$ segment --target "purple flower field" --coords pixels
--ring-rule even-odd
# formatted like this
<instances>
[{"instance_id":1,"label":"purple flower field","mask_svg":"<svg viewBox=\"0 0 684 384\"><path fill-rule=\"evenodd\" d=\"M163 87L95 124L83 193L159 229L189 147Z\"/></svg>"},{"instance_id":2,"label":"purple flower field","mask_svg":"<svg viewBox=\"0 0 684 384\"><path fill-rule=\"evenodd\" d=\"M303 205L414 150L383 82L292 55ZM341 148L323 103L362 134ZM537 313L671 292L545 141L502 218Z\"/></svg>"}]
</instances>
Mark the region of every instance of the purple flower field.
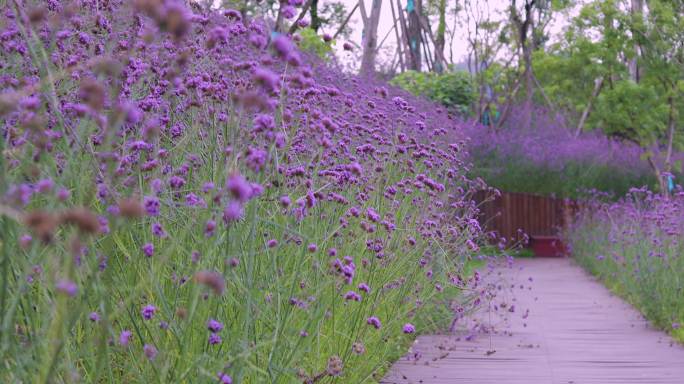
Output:
<instances>
[{"instance_id":1,"label":"purple flower field","mask_svg":"<svg viewBox=\"0 0 684 384\"><path fill-rule=\"evenodd\" d=\"M632 187L653 186L657 183L648 162L643 158L644 149L635 144L610 138L598 132L586 132L576 137L565 125L562 117L556 116L543 107L534 107L534 122L526 127L521 120L525 117L524 107L520 106L511 113L504 126L498 129L475 123L464 124L468 138L469 159L472 163L471 175L481 177L489 184L500 189L512 192L524 192L572 197L585 196L587 191L596 190L612 194L616 197L624 196ZM681 154L675 154L675 158L681 158Z\"/></svg>"},{"instance_id":2,"label":"purple flower field","mask_svg":"<svg viewBox=\"0 0 684 384\"><path fill-rule=\"evenodd\" d=\"M657 326L670 332L677 340L684 340L681 324L684 320L684 303L682 296L684 285L681 272L684 268L683 254L684 250L684 194L681 189L669 198L655 194L644 188L632 190L629 195L617 202L602 202L598 198L589 202L575 223L567 229L564 235L571 247L576 260L583 266L603 280L609 288L632 303Z\"/></svg>"},{"instance_id":3,"label":"purple flower field","mask_svg":"<svg viewBox=\"0 0 684 384\"><path fill-rule=\"evenodd\" d=\"M464 291L478 299L462 301L477 304L490 287L481 286L479 275L469 276L467 266L483 237L469 196L484 183L468 180L465 127L444 109L373 80L344 74L298 51L295 39L273 34L259 21L244 21L236 10L210 13L172 1L93 1L67 2L9 3L0 16L0 242L2 249L0 272L0 382L155 382L230 383L330 381L356 383L375 381L421 329L420 311L443 290ZM451 317L473 310L473 304L452 307Z\"/></svg>"}]
</instances>

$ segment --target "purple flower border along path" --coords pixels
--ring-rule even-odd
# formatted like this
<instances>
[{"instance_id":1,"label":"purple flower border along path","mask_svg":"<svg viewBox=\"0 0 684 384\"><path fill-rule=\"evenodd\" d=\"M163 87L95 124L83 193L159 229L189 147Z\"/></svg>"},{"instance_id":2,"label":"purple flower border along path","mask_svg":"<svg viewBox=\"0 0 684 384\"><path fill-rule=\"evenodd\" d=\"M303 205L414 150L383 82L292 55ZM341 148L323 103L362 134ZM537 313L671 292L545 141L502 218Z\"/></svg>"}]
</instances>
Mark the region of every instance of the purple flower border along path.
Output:
<instances>
[{"instance_id":1,"label":"purple flower border along path","mask_svg":"<svg viewBox=\"0 0 684 384\"><path fill-rule=\"evenodd\" d=\"M674 343L669 336L652 328L634 308L609 292L606 288L570 260L559 259L518 259L515 268L504 271L505 281L516 286L511 303L515 304L515 312L498 311L506 315L483 313L476 315L482 323L493 324L500 328L491 334L478 334L473 340L465 341L462 334L420 336L410 352L396 363L382 382L386 384L412 383L525 384L618 384L641 383L647 384L684 383L684 347ZM504 316L509 318L505 325L496 325Z\"/></svg>"}]
</instances>

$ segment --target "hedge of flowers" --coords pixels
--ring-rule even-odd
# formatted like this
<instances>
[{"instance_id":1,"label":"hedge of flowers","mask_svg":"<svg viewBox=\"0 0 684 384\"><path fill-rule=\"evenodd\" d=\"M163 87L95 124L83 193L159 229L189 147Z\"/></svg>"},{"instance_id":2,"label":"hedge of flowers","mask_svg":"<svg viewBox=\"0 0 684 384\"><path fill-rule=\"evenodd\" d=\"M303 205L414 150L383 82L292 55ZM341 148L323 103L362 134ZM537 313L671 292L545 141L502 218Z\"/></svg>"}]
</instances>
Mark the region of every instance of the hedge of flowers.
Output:
<instances>
[{"instance_id":1,"label":"hedge of flowers","mask_svg":"<svg viewBox=\"0 0 684 384\"><path fill-rule=\"evenodd\" d=\"M597 132L586 132L576 137L566 126L561 117L541 107L534 107L532 124L526 125L524 107L516 107L510 112L504 125L498 129L475 123L468 124L465 129L469 138L470 160L473 164L472 175L484 178L490 185L505 191L534 193L570 197L585 197L587 191L594 190L611 193L617 197L623 196L634 186L656 186L656 180L648 162L643 158L644 150L635 144L611 139Z\"/></svg>"},{"instance_id":2,"label":"hedge of flowers","mask_svg":"<svg viewBox=\"0 0 684 384\"><path fill-rule=\"evenodd\" d=\"M618 202L606 203L596 199L588 203L576 222L565 233L575 258L579 263L598 276L614 291L624 297L642 311L655 325L672 333L675 338L684 341L684 331L681 327L684 320L684 241L684 192L680 191L670 198L651 193L646 188L632 190L628 196Z\"/></svg>"},{"instance_id":3,"label":"hedge of flowers","mask_svg":"<svg viewBox=\"0 0 684 384\"><path fill-rule=\"evenodd\" d=\"M477 297L486 294L477 274L469 278L464 268L481 235L470 194L482 185L467 180L462 127L441 108L370 80L344 74L298 52L295 38L273 33L259 20L245 20L238 10L212 11L170 0L9 2L0 19L0 197L0 382L210 382L231 383L336 381L357 383L375 380L418 330L421 309L444 289L466 289ZM456 317L480 302L452 307Z\"/></svg>"}]
</instances>

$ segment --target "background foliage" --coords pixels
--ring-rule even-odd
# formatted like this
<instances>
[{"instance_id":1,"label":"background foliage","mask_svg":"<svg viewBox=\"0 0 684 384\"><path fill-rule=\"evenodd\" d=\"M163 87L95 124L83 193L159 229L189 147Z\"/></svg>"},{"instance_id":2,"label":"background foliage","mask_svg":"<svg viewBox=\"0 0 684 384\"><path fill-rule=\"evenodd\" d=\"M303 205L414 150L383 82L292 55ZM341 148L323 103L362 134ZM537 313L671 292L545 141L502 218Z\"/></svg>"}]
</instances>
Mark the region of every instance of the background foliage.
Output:
<instances>
[{"instance_id":1,"label":"background foliage","mask_svg":"<svg viewBox=\"0 0 684 384\"><path fill-rule=\"evenodd\" d=\"M476 98L476 94L470 77L465 71L448 71L443 73L425 72L418 72L409 70L398 75L389 82L406 90L416 96L423 96L437 102L454 111L464 115L470 113L472 104Z\"/></svg>"}]
</instances>

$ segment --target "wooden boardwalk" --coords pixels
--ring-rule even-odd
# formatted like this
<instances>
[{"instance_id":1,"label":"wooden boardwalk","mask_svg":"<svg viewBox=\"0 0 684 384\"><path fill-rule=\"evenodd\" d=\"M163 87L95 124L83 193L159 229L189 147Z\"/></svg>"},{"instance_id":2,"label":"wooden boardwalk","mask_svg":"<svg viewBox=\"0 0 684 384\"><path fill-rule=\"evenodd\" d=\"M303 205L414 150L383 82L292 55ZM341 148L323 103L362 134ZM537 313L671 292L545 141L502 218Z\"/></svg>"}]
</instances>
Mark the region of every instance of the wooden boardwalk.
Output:
<instances>
[{"instance_id":1,"label":"wooden boardwalk","mask_svg":"<svg viewBox=\"0 0 684 384\"><path fill-rule=\"evenodd\" d=\"M521 266L504 272L508 281L517 284L514 293L515 312L502 311L509 320L496 333L480 334L472 341L463 341L463 334L420 336L409 353L394 365L382 383L489 384L660 384L665 383L684 384L684 347L674 343L667 335L651 328L636 310L613 295L569 259L523 259L515 261ZM491 319L489 314L482 313L477 316L484 322L499 322L504 315L496 315ZM528 308L529 316L523 320L523 314Z\"/></svg>"}]
</instances>

